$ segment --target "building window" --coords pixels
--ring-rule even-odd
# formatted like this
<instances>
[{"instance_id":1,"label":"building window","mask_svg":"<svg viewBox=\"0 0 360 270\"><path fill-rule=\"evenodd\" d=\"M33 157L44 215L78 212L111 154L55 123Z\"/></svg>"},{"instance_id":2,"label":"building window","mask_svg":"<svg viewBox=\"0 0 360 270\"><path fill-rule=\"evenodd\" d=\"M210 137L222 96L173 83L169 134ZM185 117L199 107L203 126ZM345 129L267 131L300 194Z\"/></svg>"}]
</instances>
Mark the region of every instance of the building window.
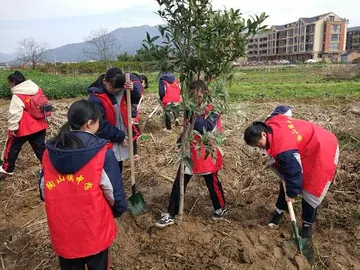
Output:
<instances>
[{"instance_id":1,"label":"building window","mask_svg":"<svg viewBox=\"0 0 360 270\"><path fill-rule=\"evenodd\" d=\"M331 33L336 33L334 34L340 33L340 25L331 25Z\"/></svg>"},{"instance_id":2,"label":"building window","mask_svg":"<svg viewBox=\"0 0 360 270\"><path fill-rule=\"evenodd\" d=\"M329 17L331 22L335 21L335 17L333 16L331 16Z\"/></svg>"},{"instance_id":3,"label":"building window","mask_svg":"<svg viewBox=\"0 0 360 270\"><path fill-rule=\"evenodd\" d=\"M331 34L331 41L335 41L336 42L337 40L337 43L340 39L340 35L338 34Z\"/></svg>"},{"instance_id":4,"label":"building window","mask_svg":"<svg viewBox=\"0 0 360 270\"><path fill-rule=\"evenodd\" d=\"M339 43L330 43L330 50L339 50Z\"/></svg>"}]
</instances>

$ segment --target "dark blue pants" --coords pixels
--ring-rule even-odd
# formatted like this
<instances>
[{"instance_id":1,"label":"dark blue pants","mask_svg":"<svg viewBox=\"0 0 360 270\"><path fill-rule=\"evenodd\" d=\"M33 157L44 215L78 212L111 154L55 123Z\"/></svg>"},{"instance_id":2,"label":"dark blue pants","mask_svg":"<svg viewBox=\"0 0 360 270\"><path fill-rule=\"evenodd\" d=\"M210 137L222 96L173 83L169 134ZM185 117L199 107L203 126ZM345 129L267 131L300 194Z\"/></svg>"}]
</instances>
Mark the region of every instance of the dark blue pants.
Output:
<instances>
[{"instance_id":1,"label":"dark blue pants","mask_svg":"<svg viewBox=\"0 0 360 270\"><path fill-rule=\"evenodd\" d=\"M59 256L59 258L60 266L61 270L86 270L84 269L93 270L106 270L110 269L109 264L109 260L108 249L104 250L104 251L94 255L82 258L70 259L63 258ZM87 266L87 268L84 267Z\"/></svg>"},{"instance_id":2,"label":"dark blue pants","mask_svg":"<svg viewBox=\"0 0 360 270\"><path fill-rule=\"evenodd\" d=\"M203 175L206 185L207 186L214 210L220 209L225 207L225 199L223 190L221 182L219 181L217 172L207 175ZM180 193L180 169L179 169L175 180L173 185L168 208L168 213L173 216L177 215L179 213ZM188 184L192 177L192 175L184 174L184 187L185 191Z\"/></svg>"},{"instance_id":3,"label":"dark blue pants","mask_svg":"<svg viewBox=\"0 0 360 270\"><path fill-rule=\"evenodd\" d=\"M302 220L308 223L313 223L316 219L318 206L317 208L313 208L310 204L303 199L302 200ZM283 186L283 185L280 181L280 190L277 202L276 201L276 206L279 210L283 210L287 211L288 210L287 203L285 199L285 194Z\"/></svg>"}]
</instances>

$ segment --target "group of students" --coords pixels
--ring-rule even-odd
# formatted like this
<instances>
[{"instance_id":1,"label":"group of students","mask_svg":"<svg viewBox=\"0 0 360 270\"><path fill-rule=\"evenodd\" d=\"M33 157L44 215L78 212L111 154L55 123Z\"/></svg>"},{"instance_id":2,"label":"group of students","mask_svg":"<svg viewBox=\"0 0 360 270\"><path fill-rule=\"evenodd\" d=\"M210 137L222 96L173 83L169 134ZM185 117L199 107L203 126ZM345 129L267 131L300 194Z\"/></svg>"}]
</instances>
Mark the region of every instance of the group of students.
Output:
<instances>
[{"instance_id":1,"label":"group of students","mask_svg":"<svg viewBox=\"0 0 360 270\"><path fill-rule=\"evenodd\" d=\"M126 199L122 178L122 162L129 158L129 147L132 147L127 136L127 129L132 123L136 135L137 121L127 122L126 89L131 90L133 120L138 117L140 100L147 85L147 78L131 73L131 81L126 81L124 72L117 68L111 68L88 87L89 99L74 102L69 109L66 122L55 137L44 143L47 124L46 119L34 119L29 111L29 107L35 94L42 90L30 80L26 80L20 72L15 72L7 78L13 94L10 106L9 132L0 170L1 174L12 174L16 158L23 144L29 141L42 165L42 171L40 177L40 196L45 202L45 206L52 245L59 258L61 269L93 269L109 269L109 248L116 237L117 229L114 218L122 215L127 210ZM270 165L278 173L285 185L281 185L275 211L268 226L278 226L289 201L294 202L298 196L302 195L302 237L311 237L313 224L316 218L317 210L333 181L339 154L338 143L335 135L311 122L293 118L291 110L288 106L280 106L263 122L254 122L244 131L244 140L248 145L266 150L272 161ZM223 157L219 149L215 149L215 158L206 154L204 145L197 146L201 136L195 135L190 145L192 165L185 168L185 189L193 175L203 175L213 207L212 219L222 219L227 212L224 193L218 174L223 165ZM200 134L206 132L223 132L221 114L210 104L205 104L204 97L208 89L204 81L193 81L189 88L190 96L202 112L196 115L194 129ZM159 94L164 107L171 103L180 102L180 88L175 76L170 74L163 74L159 80ZM161 228L174 224L175 218L179 211L180 191L180 168L172 187L167 213L162 215L155 225ZM193 115L187 114L187 124L192 122ZM165 121L168 129L169 119L167 117Z\"/></svg>"}]
</instances>

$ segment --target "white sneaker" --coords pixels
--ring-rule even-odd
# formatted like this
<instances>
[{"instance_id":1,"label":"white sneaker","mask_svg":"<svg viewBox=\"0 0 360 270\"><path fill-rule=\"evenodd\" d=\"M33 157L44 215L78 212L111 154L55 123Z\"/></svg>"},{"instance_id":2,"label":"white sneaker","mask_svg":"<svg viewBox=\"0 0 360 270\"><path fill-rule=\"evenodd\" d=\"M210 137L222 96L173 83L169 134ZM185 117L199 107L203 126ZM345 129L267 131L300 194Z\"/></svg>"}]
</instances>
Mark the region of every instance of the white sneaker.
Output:
<instances>
[{"instance_id":1,"label":"white sneaker","mask_svg":"<svg viewBox=\"0 0 360 270\"><path fill-rule=\"evenodd\" d=\"M156 222L155 226L161 228L167 227L168 226L174 224L175 217L172 216L168 213L163 213L165 214L161 214L161 218Z\"/></svg>"},{"instance_id":2,"label":"white sneaker","mask_svg":"<svg viewBox=\"0 0 360 270\"><path fill-rule=\"evenodd\" d=\"M166 128L164 128L163 131L168 133L172 133L172 132L171 128L170 130Z\"/></svg>"},{"instance_id":3,"label":"white sneaker","mask_svg":"<svg viewBox=\"0 0 360 270\"><path fill-rule=\"evenodd\" d=\"M12 176L10 175L13 175L13 172L8 172L4 170L2 166L0 166L0 174Z\"/></svg>"},{"instance_id":4,"label":"white sneaker","mask_svg":"<svg viewBox=\"0 0 360 270\"><path fill-rule=\"evenodd\" d=\"M214 211L213 211L212 215L212 219L216 220L220 220L224 218L224 217L227 212L227 208L222 208L218 209Z\"/></svg>"}]
</instances>

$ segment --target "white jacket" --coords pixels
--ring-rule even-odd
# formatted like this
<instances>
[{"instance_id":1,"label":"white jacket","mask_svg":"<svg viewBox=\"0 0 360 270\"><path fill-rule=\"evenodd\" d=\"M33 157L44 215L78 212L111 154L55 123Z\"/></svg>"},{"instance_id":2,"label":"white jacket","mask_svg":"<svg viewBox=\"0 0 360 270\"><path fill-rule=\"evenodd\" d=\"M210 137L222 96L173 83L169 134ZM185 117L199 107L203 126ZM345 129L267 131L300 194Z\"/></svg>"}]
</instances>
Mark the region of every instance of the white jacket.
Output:
<instances>
[{"instance_id":1,"label":"white jacket","mask_svg":"<svg viewBox=\"0 0 360 270\"><path fill-rule=\"evenodd\" d=\"M25 104L23 102L20 97L17 96L17 94L30 95L34 95L38 92L39 88L40 87L30 80L27 80L22 83L15 86L11 89L12 94L13 94L10 105L9 109L8 128L10 131L14 131L18 130L19 126L19 123L22 117L24 108L25 108Z\"/></svg>"}]
</instances>

